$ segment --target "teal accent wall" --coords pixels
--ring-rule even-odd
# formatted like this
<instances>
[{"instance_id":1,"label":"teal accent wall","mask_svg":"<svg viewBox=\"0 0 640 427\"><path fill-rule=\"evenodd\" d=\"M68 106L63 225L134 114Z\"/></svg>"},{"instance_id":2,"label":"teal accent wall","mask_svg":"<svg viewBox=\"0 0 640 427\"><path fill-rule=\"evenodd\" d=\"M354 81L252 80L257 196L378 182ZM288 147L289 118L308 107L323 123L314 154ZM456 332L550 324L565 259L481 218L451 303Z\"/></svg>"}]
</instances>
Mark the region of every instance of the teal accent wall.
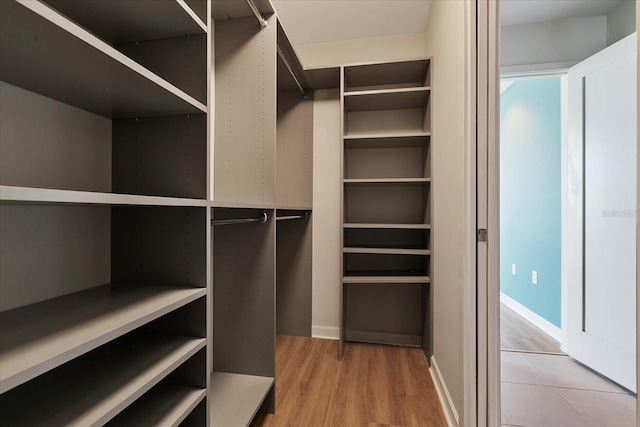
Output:
<instances>
[{"instance_id":1,"label":"teal accent wall","mask_svg":"<svg viewBox=\"0 0 640 427\"><path fill-rule=\"evenodd\" d=\"M501 94L500 129L500 276L502 292L558 327L561 327L561 136L560 77L517 80ZM538 285L532 283L532 270L538 272ZM518 274L512 275L512 264L516 264Z\"/></svg>"}]
</instances>

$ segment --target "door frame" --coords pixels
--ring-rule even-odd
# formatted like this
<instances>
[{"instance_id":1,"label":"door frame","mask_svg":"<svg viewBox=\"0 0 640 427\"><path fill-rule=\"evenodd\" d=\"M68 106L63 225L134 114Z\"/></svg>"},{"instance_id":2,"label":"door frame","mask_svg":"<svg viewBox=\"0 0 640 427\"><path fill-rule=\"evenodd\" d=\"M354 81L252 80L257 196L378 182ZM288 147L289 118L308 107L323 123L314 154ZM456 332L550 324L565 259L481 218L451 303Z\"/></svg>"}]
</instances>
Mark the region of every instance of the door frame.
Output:
<instances>
[{"instance_id":1,"label":"door frame","mask_svg":"<svg viewBox=\"0 0 640 427\"><path fill-rule=\"evenodd\" d=\"M476 335L477 353L477 404L476 413L478 426L490 426L499 425L501 416L500 363L499 340L500 329L499 320L499 207L499 134L497 126L499 118L499 103L500 1L476 0L477 12L476 28L477 32L477 83L476 90L477 182L476 193L478 230L486 225L488 238L486 242L476 242L472 245L477 248L477 289L466 289L467 293L475 294L477 311ZM640 263L636 264L636 307L640 306ZM637 375L640 385L640 340L636 340ZM636 310L636 331L640 336L640 310ZM640 29L640 8L636 7L636 30ZM637 226L636 251L640 250L640 226ZM638 173L638 209L640 213L640 173ZM637 400L636 418L640 421L640 400ZM640 125L640 89L639 85L638 108L638 122ZM640 164L640 143L638 143L638 164ZM640 69L640 57L638 57L638 69ZM640 42L640 31L636 32ZM638 225L638 214L635 221Z\"/></svg>"}]
</instances>

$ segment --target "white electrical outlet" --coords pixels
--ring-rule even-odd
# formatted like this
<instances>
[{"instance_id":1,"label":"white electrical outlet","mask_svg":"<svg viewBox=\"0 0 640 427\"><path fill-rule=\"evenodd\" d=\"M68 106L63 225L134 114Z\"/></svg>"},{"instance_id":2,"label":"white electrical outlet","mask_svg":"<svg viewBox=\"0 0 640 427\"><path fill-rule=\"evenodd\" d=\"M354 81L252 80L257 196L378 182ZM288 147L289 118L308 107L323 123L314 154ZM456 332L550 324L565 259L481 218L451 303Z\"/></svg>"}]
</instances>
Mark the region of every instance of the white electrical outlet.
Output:
<instances>
[{"instance_id":1,"label":"white electrical outlet","mask_svg":"<svg viewBox=\"0 0 640 427\"><path fill-rule=\"evenodd\" d=\"M537 271L532 271L532 283L535 285L539 284L538 283L538 275Z\"/></svg>"},{"instance_id":2,"label":"white electrical outlet","mask_svg":"<svg viewBox=\"0 0 640 427\"><path fill-rule=\"evenodd\" d=\"M511 269L511 274L515 276L516 274L516 264L512 264Z\"/></svg>"}]
</instances>

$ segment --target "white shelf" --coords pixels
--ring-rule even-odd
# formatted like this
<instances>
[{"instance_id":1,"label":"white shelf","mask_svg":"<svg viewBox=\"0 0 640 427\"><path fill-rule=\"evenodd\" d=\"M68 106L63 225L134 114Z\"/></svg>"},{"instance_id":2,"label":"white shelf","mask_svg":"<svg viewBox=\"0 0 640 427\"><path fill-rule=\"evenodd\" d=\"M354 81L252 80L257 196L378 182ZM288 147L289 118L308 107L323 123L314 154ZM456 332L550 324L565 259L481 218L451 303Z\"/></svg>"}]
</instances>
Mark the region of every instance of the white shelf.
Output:
<instances>
[{"instance_id":1,"label":"white shelf","mask_svg":"<svg viewBox=\"0 0 640 427\"><path fill-rule=\"evenodd\" d=\"M267 395L274 385L274 378L219 372L215 372L211 375L209 402L211 410L211 427L232 427L249 426Z\"/></svg>"},{"instance_id":2,"label":"white shelf","mask_svg":"<svg viewBox=\"0 0 640 427\"><path fill-rule=\"evenodd\" d=\"M377 223L344 223L343 227L347 229L393 229L426 230L431 229L431 224L399 224Z\"/></svg>"},{"instance_id":3,"label":"white shelf","mask_svg":"<svg viewBox=\"0 0 640 427\"><path fill-rule=\"evenodd\" d=\"M430 278L427 276L345 276L342 283L349 284L418 284L426 284L430 283Z\"/></svg>"},{"instance_id":4,"label":"white shelf","mask_svg":"<svg viewBox=\"0 0 640 427\"><path fill-rule=\"evenodd\" d=\"M121 53L108 44L43 3L36 1L4 1L0 2L0 50L2 54L2 63L0 69L0 80L100 115L112 118L159 116L206 113L208 108L203 104Z\"/></svg>"},{"instance_id":5,"label":"white shelf","mask_svg":"<svg viewBox=\"0 0 640 427\"><path fill-rule=\"evenodd\" d=\"M342 249L344 254L372 254L395 255L421 255L426 256L431 254L431 251L427 249L416 249L394 248L383 248L361 247L346 247Z\"/></svg>"},{"instance_id":6,"label":"white shelf","mask_svg":"<svg viewBox=\"0 0 640 427\"><path fill-rule=\"evenodd\" d=\"M386 110L411 109L421 108L425 107L430 93L430 87L420 87L416 88L408 88L377 90L370 90L344 93L344 104L345 112L373 111Z\"/></svg>"},{"instance_id":7,"label":"white shelf","mask_svg":"<svg viewBox=\"0 0 640 427\"><path fill-rule=\"evenodd\" d=\"M159 384L148 392L110 422L107 426L114 427L177 427L206 396L206 389L168 384Z\"/></svg>"},{"instance_id":8,"label":"white shelf","mask_svg":"<svg viewBox=\"0 0 640 427\"><path fill-rule=\"evenodd\" d=\"M3 424L33 426L39 425L70 426L97 426L102 425L118 414L206 345L206 338L166 337L132 337L110 345L39 378L3 396L1 407ZM26 404L36 410L25 410Z\"/></svg>"},{"instance_id":9,"label":"white shelf","mask_svg":"<svg viewBox=\"0 0 640 427\"><path fill-rule=\"evenodd\" d=\"M48 4L67 17L113 45L151 40L165 39L190 35L204 34L208 31L206 25L183 0L169 0L148 2L134 1L94 0L87 1L53 0L43 0Z\"/></svg>"},{"instance_id":10,"label":"white shelf","mask_svg":"<svg viewBox=\"0 0 640 427\"><path fill-rule=\"evenodd\" d=\"M204 296L207 289L163 286L140 286L120 287L112 285L105 285L39 303L0 313L0 392L5 392L135 329L161 316Z\"/></svg>"},{"instance_id":11,"label":"white shelf","mask_svg":"<svg viewBox=\"0 0 640 427\"><path fill-rule=\"evenodd\" d=\"M425 184L431 182L431 178L373 178L369 179L344 179L344 184Z\"/></svg>"},{"instance_id":12,"label":"white shelf","mask_svg":"<svg viewBox=\"0 0 640 427\"><path fill-rule=\"evenodd\" d=\"M164 206L201 207L206 207L206 201L203 199L194 199L167 197L94 192L52 189L25 187L9 186L0 185L0 202L63 204L114 205Z\"/></svg>"}]
</instances>

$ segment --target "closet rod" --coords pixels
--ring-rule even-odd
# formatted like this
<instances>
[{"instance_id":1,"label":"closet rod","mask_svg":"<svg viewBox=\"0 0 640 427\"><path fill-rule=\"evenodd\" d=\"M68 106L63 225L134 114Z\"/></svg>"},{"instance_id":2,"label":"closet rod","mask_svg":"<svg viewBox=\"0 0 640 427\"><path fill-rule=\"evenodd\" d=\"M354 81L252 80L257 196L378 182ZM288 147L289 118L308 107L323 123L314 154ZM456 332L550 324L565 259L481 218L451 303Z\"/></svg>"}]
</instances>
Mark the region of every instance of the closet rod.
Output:
<instances>
[{"instance_id":1,"label":"closet rod","mask_svg":"<svg viewBox=\"0 0 640 427\"><path fill-rule=\"evenodd\" d=\"M259 25L260 25L261 29L263 29L267 26L267 22L262 16L260 12L256 6L253 2L253 0L246 0L247 3L253 13L258 21Z\"/></svg>"},{"instance_id":2,"label":"closet rod","mask_svg":"<svg viewBox=\"0 0 640 427\"><path fill-rule=\"evenodd\" d=\"M303 88L296 76L294 72L286 58L282 52L279 46L277 46L277 52L279 56L287 68L289 72L293 78L297 86L302 93L305 98L307 97L307 93Z\"/></svg>"},{"instance_id":3,"label":"closet rod","mask_svg":"<svg viewBox=\"0 0 640 427\"><path fill-rule=\"evenodd\" d=\"M293 220L298 219L307 218L309 214L306 210L303 214L299 215L293 215L276 217L277 222L278 221L289 220Z\"/></svg>"},{"instance_id":4,"label":"closet rod","mask_svg":"<svg viewBox=\"0 0 640 427\"><path fill-rule=\"evenodd\" d=\"M245 218L231 219L211 220L211 225L213 226L226 225L230 225L250 223L266 223L268 219L267 213L263 211L261 217L257 218Z\"/></svg>"}]
</instances>

